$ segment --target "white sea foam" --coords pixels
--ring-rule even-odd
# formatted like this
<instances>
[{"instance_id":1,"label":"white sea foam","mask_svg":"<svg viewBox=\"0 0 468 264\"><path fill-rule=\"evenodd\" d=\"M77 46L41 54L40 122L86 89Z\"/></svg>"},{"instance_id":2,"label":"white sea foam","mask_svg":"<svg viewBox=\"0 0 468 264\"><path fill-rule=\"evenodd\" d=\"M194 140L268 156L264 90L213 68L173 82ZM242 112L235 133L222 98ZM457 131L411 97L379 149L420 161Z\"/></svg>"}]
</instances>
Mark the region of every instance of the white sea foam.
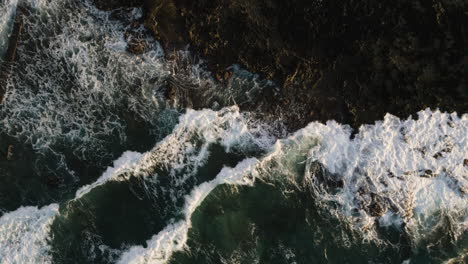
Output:
<instances>
[{"instance_id":1,"label":"white sea foam","mask_svg":"<svg viewBox=\"0 0 468 264\"><path fill-rule=\"evenodd\" d=\"M262 126L249 125L250 120L244 115L240 113L238 107L231 107L216 111L207 109L198 111L190 110L179 118L179 124L174 128L173 132L156 145L152 150L143 154L129 151L125 153L113 163L113 167L109 167L94 183L82 187L77 191L75 199L79 199L94 188L113 180L126 180L129 176L148 175L154 176L155 168L166 167L170 172L171 176L180 178L177 184L181 185L190 177L196 174L198 168L203 165L210 154L209 147L214 144L221 144L229 153L233 148L239 151L252 149L259 150L266 149L274 142L274 138L270 136L267 132L262 130ZM182 170L188 174L179 175Z\"/></svg>"},{"instance_id":2,"label":"white sea foam","mask_svg":"<svg viewBox=\"0 0 468 264\"><path fill-rule=\"evenodd\" d=\"M109 181L120 180L126 180L131 176L149 176L158 177L154 173L156 168L166 168L172 177L179 177L175 185L182 185L187 179L196 174L198 168L203 165L210 154L209 147L216 143L222 145L228 152L234 148L240 151L251 149L259 150L264 149L271 145L274 140L261 126L250 126L248 118L239 112L238 107L229 107L219 111L205 110L187 110L187 114L180 116L178 125L174 128L173 132L156 145L152 150L143 154L135 152L126 152L114 162L113 167L109 167L94 183L82 187L77 191L75 199L79 199L94 188Z\"/></svg>"},{"instance_id":3,"label":"white sea foam","mask_svg":"<svg viewBox=\"0 0 468 264\"><path fill-rule=\"evenodd\" d=\"M399 228L406 222L408 231L415 243L422 239L440 219L437 219L437 213L444 209L448 214L459 216L454 219L455 234L460 234L467 231L467 195L462 191L467 182L464 161L467 156L466 148L467 114L460 118L455 114L426 111L420 111L418 120L401 120L388 114L383 121L372 125L362 127L354 139L351 139L351 128L331 121L326 124L312 123L286 139L277 141L266 156L260 160L246 160L233 169L224 169L215 180L196 187L186 199L184 220L167 226L165 229L148 241L148 247L136 246L123 254L119 263L166 263L174 251L183 250L188 237L188 231L191 226L190 217L206 196L219 184L226 183L226 179L236 179L229 184L253 184L255 178L260 177L266 181L285 182L296 188L303 188L305 181L313 185L318 183L310 173L310 165L318 160L331 173L338 175L343 182L343 187L336 192L328 192L318 186L314 190L319 200L336 202L341 206L337 209L329 208L338 215L352 222L356 228L371 236L375 236L374 223L376 218L382 227L393 225ZM372 216L369 210L371 192L384 197L382 201L391 203L392 207L381 205L386 209L377 216ZM195 111L187 116L187 123L199 127L198 120L192 120L191 114L201 114ZM213 137L211 131L204 134L206 141ZM432 171L432 176L428 178L420 173L429 173L428 169ZM306 166L305 174L299 167ZM220 133L230 138L231 134ZM219 113L206 111L210 114ZM246 182L239 182L240 178ZM356 217L355 210L359 212Z\"/></svg>"},{"instance_id":4,"label":"white sea foam","mask_svg":"<svg viewBox=\"0 0 468 264\"><path fill-rule=\"evenodd\" d=\"M160 151L152 151L155 155L147 157L152 160L183 160L181 164L177 165L172 162L166 162L174 169L185 167L196 168L192 164L205 160L208 154L206 151L192 152L192 147L193 138L201 137L204 144L220 143L228 151L232 148L244 149L248 148L265 149L270 149L275 140L259 127L249 127L249 123L242 114L240 114L237 107L231 107L217 111L207 110L197 111L189 110L186 115L182 116L179 124L169 136L156 146ZM185 219L169 225L147 242L148 247L136 246L132 247L122 255L119 263L164 263L168 261L174 252L184 250L188 237L188 232L191 226L191 216L196 209L211 192L215 188L221 184L240 185L253 185L258 173L269 160L281 155L276 151L261 162L254 158L246 159L238 164L235 168L223 168L214 180L202 184L194 188L190 194L186 196L184 210ZM300 152L301 147L290 149L286 154L294 156L296 151ZM191 154L190 162L183 156ZM208 149L207 145L199 149ZM181 148L186 150L181 152Z\"/></svg>"},{"instance_id":5,"label":"white sea foam","mask_svg":"<svg viewBox=\"0 0 468 264\"><path fill-rule=\"evenodd\" d=\"M0 4L0 60L2 59L8 47L8 40L11 33L13 21L16 13L16 8L19 0L3 0Z\"/></svg>"},{"instance_id":6,"label":"white sea foam","mask_svg":"<svg viewBox=\"0 0 468 264\"><path fill-rule=\"evenodd\" d=\"M126 180L133 175L154 176L154 168L166 167L175 178L181 170L188 172L175 182L180 185L184 184L185 180L194 175L199 167L204 164L209 153L208 149L211 144L221 144L228 151L235 149L239 150L253 148L259 149L268 147L273 142L272 138L262 131L261 127L251 126L245 116L239 112L237 107L231 107L219 111L205 110L200 111L188 110L186 114L180 117L179 124L175 127L173 132L159 143L149 152L142 154L134 152L126 152L93 183L82 187L77 191L75 199L79 199L96 187L115 180ZM50 259L47 254L46 242L50 225L58 212L58 205L54 204L39 210L31 207L19 209L13 212L5 214L0 220L2 231L6 234L0 244L9 252L5 257L5 261L13 262L19 259L26 257L27 247L29 240L34 245L38 244L38 249L40 260L45 262ZM252 178L243 177L245 171L256 163L256 159L247 159L234 168L224 168L213 181L204 183L194 189L186 199L186 203L184 211L187 216L187 220L167 227L153 239L145 258L153 259L161 252L168 254L174 250L183 247L187 237L187 232L190 225L190 216L207 195L217 186L224 183L233 184L252 184ZM21 240L21 247L17 248L7 245L11 242L16 243L13 239L19 239L24 235L37 238L39 242L35 242L30 239ZM180 247L171 248L169 243L176 239ZM132 251L147 251L136 247ZM132 253L128 253L125 258L131 258ZM33 257L30 262L37 261Z\"/></svg>"},{"instance_id":7,"label":"white sea foam","mask_svg":"<svg viewBox=\"0 0 468 264\"><path fill-rule=\"evenodd\" d=\"M407 229L416 242L431 235L431 231L447 214L452 217L455 238L467 231L468 203L468 169L466 163L468 156L467 136L468 126L468 115L459 116L436 111L425 110L418 113L418 119L401 120L391 115L387 114L384 120L371 125L361 127L355 138L350 140L350 129L333 122L325 124L313 123L297 133L317 138L319 144L310 150L308 157L310 165L314 160L320 162L332 173L339 175L343 185L335 195L320 188L318 181L313 179L314 175L306 175L316 188L318 197L326 201L335 201L341 206L337 213L347 216L360 230L365 230L374 224L374 219L378 219L383 225L389 226L391 221L398 226L405 221ZM378 204L382 207L376 212L372 212L371 206Z\"/></svg>"},{"instance_id":8,"label":"white sea foam","mask_svg":"<svg viewBox=\"0 0 468 264\"><path fill-rule=\"evenodd\" d=\"M59 204L52 204L39 209L36 207L22 207L12 212L7 213L0 217L0 263L10 264L17 263L51 263L52 259L50 255L50 246L48 243L50 227L56 217L59 213ZM127 172L132 172L142 156L140 153L127 151L121 157L114 162L114 166L107 169L98 180L91 184L84 186L78 190L74 199L78 199L85 195L94 188L104 184L109 181L120 180L124 180L128 177L118 177L123 175Z\"/></svg>"},{"instance_id":9,"label":"white sea foam","mask_svg":"<svg viewBox=\"0 0 468 264\"><path fill-rule=\"evenodd\" d=\"M51 263L51 258L48 253L50 249L47 240L52 222L58 212L58 204L53 204L39 209L36 207L22 207L13 212L7 213L0 217L0 263L10 264L23 263L21 264Z\"/></svg>"},{"instance_id":10,"label":"white sea foam","mask_svg":"<svg viewBox=\"0 0 468 264\"><path fill-rule=\"evenodd\" d=\"M236 106L234 106L215 111L207 109L198 111L188 109L186 113L179 118L179 122L174 129L173 132L156 145L153 149L144 155L135 170L136 174L148 175L154 176L155 168L163 168L169 171L169 173L174 179L177 186L181 185L189 178L197 173L198 168L205 163L210 154L209 149L212 144L220 144L228 152L235 150L240 152L254 150L258 151L265 150L274 142L275 138L271 136L262 124L255 123L250 120L246 114L241 114Z\"/></svg>"},{"instance_id":11,"label":"white sea foam","mask_svg":"<svg viewBox=\"0 0 468 264\"><path fill-rule=\"evenodd\" d=\"M466 136L468 117L426 110L419 113L419 119L400 120L388 114L382 122L361 128L355 138L351 139L351 129L332 121L326 124L312 123L284 140L275 141L260 127L252 126L246 116L240 113L236 106L218 111L206 110L197 111L191 110L179 118L179 123L170 134L147 153L125 152L95 183L82 187L75 196L80 198L94 188L111 180L125 180L131 175L153 176L156 168L165 167L176 180L176 185L182 185L206 162L211 144L221 144L227 151L253 148L271 151L260 160L246 159L234 168L225 168L211 181L200 184L185 197L184 220L171 224L148 241L148 247L135 246L124 252L119 263L165 263L175 251L184 249L191 223L191 215L216 186L221 184L252 185L258 176L266 180L286 182L300 188L304 186L303 181L315 186L316 197L324 202L333 201L339 204L336 213L350 220L356 228L365 231L371 230L377 219L381 227L393 225L398 227L405 223L415 242L430 238L430 230L441 221L438 216L442 212L451 217L455 238L467 230L467 224L466 163L467 155ZM343 182L343 186L332 193L322 188L309 167L317 161L324 165L327 170L337 176ZM37 215L37 225L49 223L41 215L42 209L27 208L6 214L1 218L2 226L12 225L14 217L23 215L24 210L28 210L28 214ZM373 202L372 193L381 196L382 210L376 217L369 210L369 205ZM27 225L19 225L32 236L36 236ZM51 204L49 212L57 213L57 206ZM11 252L18 252L16 248L6 247ZM10 260L15 256L10 253L5 259ZM5 232L13 234L12 228L8 227ZM305 173L300 169L301 165L306 167Z\"/></svg>"},{"instance_id":12,"label":"white sea foam","mask_svg":"<svg viewBox=\"0 0 468 264\"><path fill-rule=\"evenodd\" d=\"M147 51L139 56L126 52L127 44L124 33L130 29L119 21L112 20L109 12L100 11L86 1L54 0L50 1L28 0L23 3L31 9L31 14L24 18L24 39L18 47L19 57L9 83L4 105L0 111L0 130L8 134L32 145L37 151L54 151L58 156L57 145L66 144L78 157L86 159L98 159L109 154L106 145L111 144L125 144L127 136L125 129L129 118L146 121L150 125L151 133L157 133L160 126L160 110L166 108L163 92L168 79L176 79L180 86L189 85L198 97L204 98L205 102L216 100L225 105L230 105L245 99L241 99L246 93L250 94L260 89L259 84L255 77L249 77L244 73L233 79L228 89L220 89L203 67L187 59L168 61L163 58L164 53L159 43L149 38L145 40L148 46ZM133 9L128 15L130 20L141 16L141 9ZM191 57L185 52L180 52L180 57Z\"/></svg>"},{"instance_id":13,"label":"white sea foam","mask_svg":"<svg viewBox=\"0 0 468 264\"><path fill-rule=\"evenodd\" d=\"M55 0L51 1L28 0L23 3L30 9L30 14L24 18L23 40L18 47L19 56L9 83L3 107L0 111L0 129L11 136L17 137L30 144L37 150L54 150L57 144L66 144L79 157L94 159L108 155L105 145L116 140L124 144L127 136L125 129L127 120L124 113L132 118L151 123L156 121L160 108L164 105L157 90L161 79L171 73L164 68L163 51L158 43L153 40L147 40L148 50L144 54L134 55L127 52L124 47L124 34L128 27L117 21L110 19L110 13L98 10L86 1ZM141 11L136 9L130 15L138 16Z\"/></svg>"},{"instance_id":14,"label":"white sea foam","mask_svg":"<svg viewBox=\"0 0 468 264\"><path fill-rule=\"evenodd\" d=\"M103 184L111 180L119 180L119 179L123 180L126 178L120 176L127 172L132 172L140 160L143 154L137 152L127 151L118 159L113 162L113 167L108 167L106 171L93 183L88 185L83 186L76 192L75 199L79 199L94 188Z\"/></svg>"},{"instance_id":15,"label":"white sea foam","mask_svg":"<svg viewBox=\"0 0 468 264\"><path fill-rule=\"evenodd\" d=\"M277 141L269 153L259 163L247 160L233 169L224 169L215 180L199 185L186 199L186 220L169 226L149 241L149 248L135 247L123 255L122 262L166 261L172 252L183 248L190 225L190 215L211 190L221 183L248 184L238 181L255 172L270 180L284 180L298 187L302 187L302 179L309 183L317 198L325 203L331 200L341 206L334 213L344 216L359 230L373 230L376 220L380 226L401 226L405 223L406 229L415 241L430 239L432 229L439 225L444 217L449 219L455 239L468 230L468 200L467 143L468 117L427 110L419 112L418 119L401 120L390 115L374 125L362 126L355 138L351 140L351 129L332 121L326 124L312 123L285 140ZM19 44L19 53L26 55L19 57L0 115L0 129L10 135L21 138L39 150L51 150L57 142L68 143L77 156L86 157L93 152L95 157L106 154L105 142L114 140L125 141L125 123L117 112L121 109L148 122L153 122L162 103L159 87L166 77L175 74L175 66L163 60L163 52L158 43L150 40L148 52L138 56L127 53L124 33L127 28L121 23L110 19L110 13L100 11L90 5L68 0L26 0L33 10L25 19L25 35L30 39ZM205 110L197 111L189 110L182 116L173 132L148 152L143 154L127 152L94 183L83 187L75 195L80 198L94 188L112 180L122 180L129 175L153 175L156 168L164 167L175 180L175 185L182 186L207 160L210 145L221 144L226 151L268 149L275 141L262 126L256 126L234 106L219 111ZM56 204L41 209L23 208L0 217L0 238L1 260L14 262L33 246L40 251L47 232L52 213L57 211ZM233 85L235 78L230 81L229 90L208 89L207 97L227 95L225 103L241 103L252 98L260 89L258 85L248 88L244 96L240 96L242 83ZM0 6L0 51L4 49L17 0L5 0ZM314 162L319 162L342 183L343 187L330 192L311 174L310 168ZM199 87L210 82L211 88L215 87L200 65L193 65L187 77ZM136 18L141 15L141 10L135 8L130 14ZM250 162L257 163L255 169L241 167ZM371 207L377 203L381 205L379 212L372 212ZM306 165L306 174L297 168ZM4 246L9 240L17 244Z\"/></svg>"},{"instance_id":16,"label":"white sea foam","mask_svg":"<svg viewBox=\"0 0 468 264\"><path fill-rule=\"evenodd\" d=\"M253 185L255 178L246 177L247 173L251 171L256 165L258 160L254 158L250 158L241 162L234 168L223 168L221 172L217 175L215 179L209 182L206 182L196 187L192 190L191 194L186 196L184 209L185 219L177 223L171 224L147 242L148 246L145 248L141 246L135 246L131 248L122 255L118 263L156 263L166 263L170 258L174 252L184 249L186 243L188 238L188 231L191 226L191 216L196 209L211 192L218 186L222 184L241 185Z\"/></svg>"}]
</instances>

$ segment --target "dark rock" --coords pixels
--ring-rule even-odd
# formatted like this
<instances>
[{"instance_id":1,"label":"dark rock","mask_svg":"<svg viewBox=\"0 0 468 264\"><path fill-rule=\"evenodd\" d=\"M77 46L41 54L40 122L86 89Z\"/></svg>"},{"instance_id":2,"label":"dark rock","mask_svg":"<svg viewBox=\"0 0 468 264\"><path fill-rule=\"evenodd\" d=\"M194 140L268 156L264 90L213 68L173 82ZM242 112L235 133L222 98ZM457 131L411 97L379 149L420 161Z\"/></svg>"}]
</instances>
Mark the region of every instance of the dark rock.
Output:
<instances>
[{"instance_id":1,"label":"dark rock","mask_svg":"<svg viewBox=\"0 0 468 264\"><path fill-rule=\"evenodd\" d=\"M377 194L375 193L371 193L371 197L372 201L370 205L368 206L367 210L371 216L375 217L379 217L386 213L387 208L386 204L383 198Z\"/></svg>"},{"instance_id":2,"label":"dark rock","mask_svg":"<svg viewBox=\"0 0 468 264\"><path fill-rule=\"evenodd\" d=\"M100 9L105 10L111 10L121 8L136 7L140 7L144 6L144 0L93 0L95 5Z\"/></svg>"},{"instance_id":3,"label":"dark rock","mask_svg":"<svg viewBox=\"0 0 468 264\"><path fill-rule=\"evenodd\" d=\"M168 100L172 102L176 100L177 94L177 88L173 84L172 82L168 82L166 86L165 92L165 96Z\"/></svg>"},{"instance_id":4,"label":"dark rock","mask_svg":"<svg viewBox=\"0 0 468 264\"><path fill-rule=\"evenodd\" d=\"M331 173L320 163L317 161L313 161L315 162L312 162L309 168L310 175L313 177L313 181L315 181L324 188L327 192L331 192L339 188L343 188L343 180L342 180L340 175Z\"/></svg>"},{"instance_id":5,"label":"dark rock","mask_svg":"<svg viewBox=\"0 0 468 264\"><path fill-rule=\"evenodd\" d=\"M127 44L128 46L127 50L131 53L136 54L136 55L143 54L147 49L147 44L145 40L136 38L133 38L129 40Z\"/></svg>"},{"instance_id":6,"label":"dark rock","mask_svg":"<svg viewBox=\"0 0 468 264\"><path fill-rule=\"evenodd\" d=\"M46 185L51 188L57 188L61 184L62 180L58 177L54 175L48 175L47 177L46 175L45 181Z\"/></svg>"},{"instance_id":7,"label":"dark rock","mask_svg":"<svg viewBox=\"0 0 468 264\"><path fill-rule=\"evenodd\" d=\"M7 151L6 159L9 161L11 161L13 158L13 145L9 145Z\"/></svg>"},{"instance_id":8,"label":"dark rock","mask_svg":"<svg viewBox=\"0 0 468 264\"><path fill-rule=\"evenodd\" d=\"M236 63L263 77L276 81L282 88L278 96L261 98L261 109L256 105L243 105L244 110L276 111L277 107L291 127L300 127L313 120L324 120L333 119L357 126L379 120L388 112L404 118L420 110L428 107L461 113L468 111L467 77L468 17L466 13L468 1L381 1L293 0L289 1L269 0L149 0L145 24L163 44L166 48L176 49L190 43L192 51L206 58L208 69L214 73L222 72L229 66Z\"/></svg>"},{"instance_id":9,"label":"dark rock","mask_svg":"<svg viewBox=\"0 0 468 264\"><path fill-rule=\"evenodd\" d=\"M184 10L176 6L175 2L171 1L161 0L153 1L151 0L147 1L151 7L146 14L146 19L145 26L152 31L156 38L162 40L166 50L171 51L175 49L181 49L189 43L188 38L184 17Z\"/></svg>"},{"instance_id":10,"label":"dark rock","mask_svg":"<svg viewBox=\"0 0 468 264\"><path fill-rule=\"evenodd\" d=\"M435 177L434 173L430 170L425 170L421 173L423 174L420 174L420 177L431 178Z\"/></svg>"}]
</instances>

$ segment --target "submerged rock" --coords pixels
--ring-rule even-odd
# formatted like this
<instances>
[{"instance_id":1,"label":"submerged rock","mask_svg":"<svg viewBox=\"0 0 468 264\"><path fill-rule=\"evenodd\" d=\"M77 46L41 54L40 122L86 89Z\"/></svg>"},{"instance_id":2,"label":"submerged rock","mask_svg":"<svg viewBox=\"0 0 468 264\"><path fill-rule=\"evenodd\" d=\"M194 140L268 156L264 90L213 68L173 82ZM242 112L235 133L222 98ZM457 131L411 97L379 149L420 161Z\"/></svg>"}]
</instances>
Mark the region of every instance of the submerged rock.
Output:
<instances>
[{"instance_id":1,"label":"submerged rock","mask_svg":"<svg viewBox=\"0 0 468 264\"><path fill-rule=\"evenodd\" d=\"M466 112L468 108L468 87L466 71L468 61L466 55L468 17L466 13L468 5L467 1L358 1L316 1L295 0L289 1L267 0L252 1L246 0L202 0L198 1L178 0L147 0L146 25L163 44L168 49L172 50L190 44L192 50L206 59L208 68L214 73L222 72L232 64L240 64L251 72L259 73L265 78L276 81L282 88L278 96L260 98L264 105L279 105L281 114L292 127L299 127L313 120L324 120L332 119L357 126L379 120L388 112L401 117L405 117L427 107L451 111ZM243 109L270 111L273 107L258 108L253 104Z\"/></svg>"},{"instance_id":2,"label":"submerged rock","mask_svg":"<svg viewBox=\"0 0 468 264\"><path fill-rule=\"evenodd\" d=\"M9 161L11 161L13 158L13 154L14 148L13 150L13 145L9 145L7 151L6 159Z\"/></svg>"}]
</instances>

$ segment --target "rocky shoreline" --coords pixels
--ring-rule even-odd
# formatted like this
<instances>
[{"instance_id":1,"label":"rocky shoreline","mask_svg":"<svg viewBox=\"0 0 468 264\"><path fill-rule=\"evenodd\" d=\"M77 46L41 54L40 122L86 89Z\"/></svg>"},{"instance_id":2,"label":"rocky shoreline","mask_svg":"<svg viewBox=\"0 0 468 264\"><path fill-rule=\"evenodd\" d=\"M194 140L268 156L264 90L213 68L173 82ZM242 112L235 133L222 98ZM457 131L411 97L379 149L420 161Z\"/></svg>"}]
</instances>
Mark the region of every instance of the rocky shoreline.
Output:
<instances>
[{"instance_id":1,"label":"rocky shoreline","mask_svg":"<svg viewBox=\"0 0 468 264\"><path fill-rule=\"evenodd\" d=\"M232 64L239 64L249 70L277 83L281 87L279 96L273 96L266 91L261 111L283 116L291 127L300 127L313 120L325 121L331 119L350 124L355 127L382 119L387 112L405 118L424 108L439 108L444 111L455 111L466 114L468 107L468 52L468 3L464 1L314 1L297 0L289 1L262 0L258 1L240 0L235 1L146 0L145 5L145 24L168 50L190 45L189 49L206 60L208 69L216 76L224 76L225 69ZM243 107L247 110L257 109L256 104Z\"/></svg>"},{"instance_id":2,"label":"rocky shoreline","mask_svg":"<svg viewBox=\"0 0 468 264\"><path fill-rule=\"evenodd\" d=\"M332 119L356 127L379 120L388 112L404 119L424 108L438 108L444 111L463 113L468 112L468 28L468 3L461 1L347 1L315 1L298 0L288 1L266 0L253 1L247 0L203 0L199 1L177 0L114 0L110 1L94 0L97 7L104 10L112 10L133 7L143 7L144 16L131 24L135 29L144 24L149 33L162 43L170 60L176 58L174 51L188 49L196 61L200 57L222 88L232 74L227 67L235 64L276 83L278 87L263 90L256 100L239 106L242 110L256 111L281 118L292 131L312 121L326 121ZM137 54L144 52L145 44L141 31L136 35L130 31L127 35L128 51ZM210 106L195 98L201 96L195 92L188 92L183 86L186 98L180 101L183 107L201 108ZM179 95L178 82L168 82L166 94L170 100Z\"/></svg>"}]
</instances>

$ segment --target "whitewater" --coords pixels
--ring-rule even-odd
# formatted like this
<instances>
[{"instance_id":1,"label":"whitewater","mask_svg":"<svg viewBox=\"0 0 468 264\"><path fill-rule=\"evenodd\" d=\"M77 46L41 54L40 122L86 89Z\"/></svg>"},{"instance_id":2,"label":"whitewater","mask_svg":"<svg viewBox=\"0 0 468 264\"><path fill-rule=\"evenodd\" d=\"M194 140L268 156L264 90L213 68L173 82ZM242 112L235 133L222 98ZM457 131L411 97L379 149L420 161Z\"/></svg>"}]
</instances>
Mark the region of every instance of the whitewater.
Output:
<instances>
[{"instance_id":1,"label":"whitewater","mask_svg":"<svg viewBox=\"0 0 468 264\"><path fill-rule=\"evenodd\" d=\"M268 89L272 84L235 66L226 88L221 88L203 68L203 62L192 62L187 52L178 53L182 60L168 61L159 43L150 38L145 39L148 49L141 55L128 53L125 32L136 29L121 20L113 19L116 15L130 21L141 18L143 10L136 8L107 12L96 9L89 1L43 0L27 0L22 2L31 13L25 19L25 36L18 45L19 58L14 64L5 99L0 108L0 148L14 147L13 161L0 160L0 263L341 263L350 261L381 263L462 263L468 256L468 114L423 109L415 116L402 119L388 114L381 120L353 131L351 127L331 120L326 123L313 122L293 133L288 133L282 124L261 119L257 113L242 112L236 104L253 98L261 89ZM175 81L193 89L209 103L203 110L181 109L179 102L169 102L164 95L167 83ZM4 52L18 1L9 0L1 2L0 53Z\"/></svg>"},{"instance_id":2,"label":"whitewater","mask_svg":"<svg viewBox=\"0 0 468 264\"><path fill-rule=\"evenodd\" d=\"M269 150L260 158L246 158L232 168L224 167L213 180L200 183L184 194L183 219L167 226L147 242L148 247L134 246L123 252L119 259L120 263L166 263L173 252L183 250L188 237L191 216L216 187L223 184L255 186L255 181L265 181L280 185L310 188L320 203L335 201L339 206L329 210L372 239L380 239L374 235L377 222L382 226L394 225L410 234L413 243L428 243L431 239L431 232L448 216L451 222L454 240L465 239L468 225L467 195L466 134L468 116L459 117L455 114L426 111L420 112L418 119L401 120L388 114L384 121L360 129L359 133L351 140L351 128L332 122L326 124L314 123L284 139L273 140L265 130L262 135L256 127L252 129L236 107L216 111L211 110L191 111L181 117L174 131L147 153L126 152L95 182L78 190L74 200L83 199L98 186L105 185L112 181L126 181L130 177L142 177L143 182L159 176L154 173L155 167L164 166L175 176L174 186L183 185L209 157L209 145L220 144L227 151L247 151L252 147ZM46 243L53 219L59 215L58 204L52 204L43 208L25 207L3 215L0 219L2 263L19 261L23 263L48 262L50 246ZM345 183L334 192L326 191L327 182L316 178L310 168L318 161L334 177L339 177ZM378 216L368 211L372 201L372 194L380 195L384 209ZM307 167L302 174L298 172L298 165ZM434 174L429 177L421 176L429 170ZM191 141L196 138L199 144L196 148ZM442 153L441 157L435 158L436 153ZM70 201L59 206L66 207ZM361 188L370 189L361 192Z\"/></svg>"}]
</instances>

